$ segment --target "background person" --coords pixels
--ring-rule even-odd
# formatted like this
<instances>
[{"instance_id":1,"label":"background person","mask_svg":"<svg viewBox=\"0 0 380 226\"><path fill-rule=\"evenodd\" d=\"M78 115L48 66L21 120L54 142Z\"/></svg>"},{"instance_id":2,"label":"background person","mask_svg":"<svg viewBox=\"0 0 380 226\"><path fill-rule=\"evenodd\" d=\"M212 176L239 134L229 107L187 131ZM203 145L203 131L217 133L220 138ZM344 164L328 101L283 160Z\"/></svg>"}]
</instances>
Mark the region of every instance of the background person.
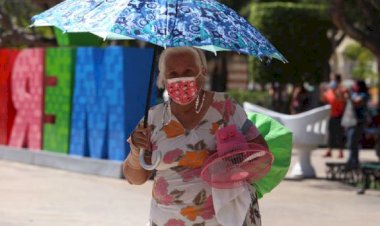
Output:
<instances>
[{"instance_id":1,"label":"background person","mask_svg":"<svg viewBox=\"0 0 380 226\"><path fill-rule=\"evenodd\" d=\"M342 117L344 112L346 101L345 93L346 93L345 89L341 86L341 75L336 74L333 80L330 82L329 87L326 92L323 93L321 97L321 102L329 104L331 108L330 116L328 124L328 145L326 153L325 152L324 157L332 157L332 148L339 148L339 153L338 157L343 159L344 155L343 153L344 145L344 135L345 131L341 124Z\"/></svg>"},{"instance_id":2,"label":"background person","mask_svg":"<svg viewBox=\"0 0 380 226\"><path fill-rule=\"evenodd\" d=\"M305 85L303 85L296 86L291 99L290 109L290 113L292 114L296 114L304 112L308 110L309 110L310 106L311 99L310 96L310 92L303 86Z\"/></svg>"},{"instance_id":3,"label":"background person","mask_svg":"<svg viewBox=\"0 0 380 226\"><path fill-rule=\"evenodd\" d=\"M352 102L355 114L357 121L356 125L351 127L347 128L347 146L350 152L350 157L349 155L348 163L350 166L357 167L359 163L359 143L363 133L367 117L368 109L367 105L370 99L368 88L366 84L363 80L359 80L355 82L349 95L349 98Z\"/></svg>"}]
</instances>

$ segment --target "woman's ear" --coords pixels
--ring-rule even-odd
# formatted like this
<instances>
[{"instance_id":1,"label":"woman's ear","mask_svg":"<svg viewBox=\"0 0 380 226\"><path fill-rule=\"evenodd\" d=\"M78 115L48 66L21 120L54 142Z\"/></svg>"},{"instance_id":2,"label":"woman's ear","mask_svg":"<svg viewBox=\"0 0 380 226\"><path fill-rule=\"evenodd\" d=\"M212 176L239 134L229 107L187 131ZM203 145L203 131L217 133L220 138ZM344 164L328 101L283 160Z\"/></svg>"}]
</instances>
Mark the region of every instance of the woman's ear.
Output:
<instances>
[{"instance_id":1,"label":"woman's ear","mask_svg":"<svg viewBox=\"0 0 380 226\"><path fill-rule=\"evenodd\" d=\"M198 82L197 82L199 86L204 88L204 87L206 83L207 70L204 69L206 68L202 68L201 71L201 76L199 76L198 80L197 78Z\"/></svg>"},{"instance_id":2,"label":"woman's ear","mask_svg":"<svg viewBox=\"0 0 380 226\"><path fill-rule=\"evenodd\" d=\"M202 67L202 69L201 70L203 75L206 76L208 73L208 71L206 67Z\"/></svg>"}]
</instances>

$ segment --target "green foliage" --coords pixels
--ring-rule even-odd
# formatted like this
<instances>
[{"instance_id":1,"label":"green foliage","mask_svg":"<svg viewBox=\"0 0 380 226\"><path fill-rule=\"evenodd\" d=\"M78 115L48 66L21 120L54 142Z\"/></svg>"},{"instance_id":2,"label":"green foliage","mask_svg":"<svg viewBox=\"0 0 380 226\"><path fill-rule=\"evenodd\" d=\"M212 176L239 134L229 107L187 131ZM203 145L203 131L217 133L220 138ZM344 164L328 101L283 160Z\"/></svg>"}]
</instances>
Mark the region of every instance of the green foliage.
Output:
<instances>
[{"instance_id":1,"label":"green foliage","mask_svg":"<svg viewBox=\"0 0 380 226\"><path fill-rule=\"evenodd\" d=\"M4 46L13 47L26 47L34 44L34 42L39 40L31 37L37 37L41 39L50 39L54 38L53 30L49 27L45 27L37 29L33 27L29 28L31 21L32 16L33 16L44 10L34 2L30 0L0 0L0 44ZM42 0L38 2L42 2Z\"/></svg>"},{"instance_id":2,"label":"green foliage","mask_svg":"<svg viewBox=\"0 0 380 226\"><path fill-rule=\"evenodd\" d=\"M246 5L248 5L250 2L250 0L220 0L220 2L228 6L238 12Z\"/></svg>"},{"instance_id":3,"label":"green foliage","mask_svg":"<svg viewBox=\"0 0 380 226\"><path fill-rule=\"evenodd\" d=\"M363 47L357 43L354 43L347 46L344 51L344 55L350 59L353 60L359 60L368 62L369 61L373 61L375 58L373 54L367 49Z\"/></svg>"},{"instance_id":4,"label":"green foliage","mask_svg":"<svg viewBox=\"0 0 380 226\"><path fill-rule=\"evenodd\" d=\"M264 66L259 60L252 58L249 60L250 64L250 74L252 74L254 82L265 83L275 81L282 83L290 83L299 84L306 80L310 83L319 83L332 50L330 42L327 36L327 30L333 26L328 16L327 6L323 4L297 3L273 2L270 3L255 3L251 4L249 22L255 26L287 59L290 63L284 64L275 60L268 66Z\"/></svg>"},{"instance_id":5,"label":"green foliage","mask_svg":"<svg viewBox=\"0 0 380 226\"><path fill-rule=\"evenodd\" d=\"M352 72L353 77L359 79L365 79L369 78L373 80L377 79L376 78L376 73L372 70L372 65L375 59L375 56L367 49L356 43L349 45L345 48L344 53L345 56L350 59L356 62Z\"/></svg>"},{"instance_id":6,"label":"green foliage","mask_svg":"<svg viewBox=\"0 0 380 226\"><path fill-rule=\"evenodd\" d=\"M268 92L266 91L253 91L243 90L233 89L235 90L231 90L228 92L238 103L242 104L246 101L252 103L257 104L264 107L269 108L271 107L271 98Z\"/></svg>"},{"instance_id":7,"label":"green foliage","mask_svg":"<svg viewBox=\"0 0 380 226\"><path fill-rule=\"evenodd\" d=\"M380 18L380 5L379 1L368 0L364 1L350 0L345 0L343 10L348 23L349 24L359 30L363 34L368 37L376 38L372 41L379 43L380 25L379 26ZM358 40L360 42L364 40ZM376 34L377 32L377 38Z\"/></svg>"},{"instance_id":8,"label":"green foliage","mask_svg":"<svg viewBox=\"0 0 380 226\"><path fill-rule=\"evenodd\" d=\"M11 21L15 24L21 27L26 27L31 24L30 23L30 19L33 14L38 12L39 9L35 5L30 2L30 0L18 1L0 0L0 7L3 8L3 12L7 14L12 16Z\"/></svg>"}]
</instances>

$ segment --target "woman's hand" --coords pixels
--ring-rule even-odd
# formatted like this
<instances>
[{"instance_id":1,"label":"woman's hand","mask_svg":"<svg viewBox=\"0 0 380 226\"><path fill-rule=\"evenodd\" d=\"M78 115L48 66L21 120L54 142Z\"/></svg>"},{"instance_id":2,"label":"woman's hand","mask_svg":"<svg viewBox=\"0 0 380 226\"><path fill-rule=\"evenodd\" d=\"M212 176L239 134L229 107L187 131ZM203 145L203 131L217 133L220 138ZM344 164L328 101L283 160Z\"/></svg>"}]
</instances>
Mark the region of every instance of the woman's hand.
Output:
<instances>
[{"instance_id":1,"label":"woman's hand","mask_svg":"<svg viewBox=\"0 0 380 226\"><path fill-rule=\"evenodd\" d=\"M151 129L149 128L144 128L141 123L132 133L128 140L130 144L131 148L131 152L128 156L123 165L123 172L124 176L129 183L138 185L145 183L149 179L150 175L150 171L144 169L140 164L139 158L140 150L144 149L149 151L145 151L145 162L151 165L151 147L150 143Z\"/></svg>"},{"instance_id":2,"label":"woman's hand","mask_svg":"<svg viewBox=\"0 0 380 226\"><path fill-rule=\"evenodd\" d=\"M260 133L260 135L253 139L247 142L253 144L258 144L263 146L268 149L269 148L266 141L265 140L262 136Z\"/></svg>"},{"instance_id":3,"label":"woman's hand","mask_svg":"<svg viewBox=\"0 0 380 226\"><path fill-rule=\"evenodd\" d=\"M151 133L151 129L150 127L146 128L144 128L142 124L139 124L137 128L135 129L131 135L131 141L132 145L139 149L151 150L151 145L150 141Z\"/></svg>"}]
</instances>

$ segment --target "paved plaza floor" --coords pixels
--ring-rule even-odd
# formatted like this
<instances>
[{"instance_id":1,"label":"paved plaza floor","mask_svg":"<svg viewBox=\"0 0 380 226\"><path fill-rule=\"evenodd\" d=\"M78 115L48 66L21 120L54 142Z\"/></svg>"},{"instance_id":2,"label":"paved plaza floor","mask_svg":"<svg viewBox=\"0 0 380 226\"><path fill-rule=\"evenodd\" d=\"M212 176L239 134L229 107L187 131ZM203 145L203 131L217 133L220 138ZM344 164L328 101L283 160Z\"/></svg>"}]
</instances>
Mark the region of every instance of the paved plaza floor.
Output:
<instances>
[{"instance_id":1,"label":"paved plaza floor","mask_svg":"<svg viewBox=\"0 0 380 226\"><path fill-rule=\"evenodd\" d=\"M150 181L141 186L132 186L120 179L113 179L89 175L80 174L53 169L0 160L0 226L22 226L26 225L43 226L144 226L148 219L150 198L152 182ZM374 226L380 225L380 191L369 190L365 195L356 195L356 188L323 179L325 170L324 165L326 160L321 157L323 150L313 151L312 160L317 172L319 179L314 179L298 181L285 180L271 193L260 200L260 207L264 226ZM376 155L371 151L366 151L361 154L362 159L374 160Z\"/></svg>"}]
</instances>

